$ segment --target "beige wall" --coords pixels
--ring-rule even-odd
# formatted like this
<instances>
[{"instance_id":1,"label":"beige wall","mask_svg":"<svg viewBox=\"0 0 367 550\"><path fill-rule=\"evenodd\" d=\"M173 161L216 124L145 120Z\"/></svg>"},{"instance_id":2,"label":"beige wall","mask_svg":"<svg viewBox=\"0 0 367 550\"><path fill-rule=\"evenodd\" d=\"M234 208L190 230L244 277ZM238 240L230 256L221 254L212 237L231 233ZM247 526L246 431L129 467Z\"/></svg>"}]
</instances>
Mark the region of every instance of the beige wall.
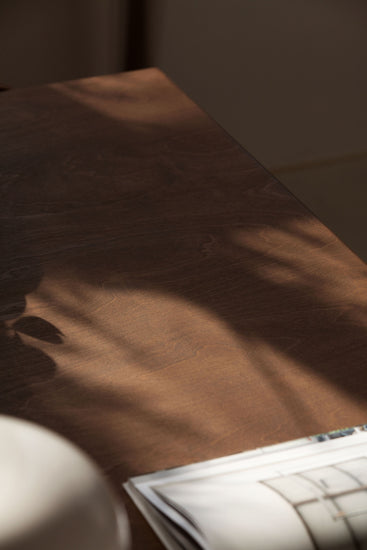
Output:
<instances>
[{"instance_id":1,"label":"beige wall","mask_svg":"<svg viewBox=\"0 0 367 550\"><path fill-rule=\"evenodd\" d=\"M152 18L150 60L162 67L238 139L266 164L271 167L354 152L361 147L361 137L366 137L367 119L366 99L367 95L367 73L365 66L367 47L367 2L360 0L154 0L149 4Z\"/></svg>"},{"instance_id":2,"label":"beige wall","mask_svg":"<svg viewBox=\"0 0 367 550\"><path fill-rule=\"evenodd\" d=\"M280 179L350 246L367 260L367 219L367 70L367 1L358 0L152 0L149 5L150 62L161 67L233 136Z\"/></svg>"},{"instance_id":3,"label":"beige wall","mask_svg":"<svg viewBox=\"0 0 367 550\"><path fill-rule=\"evenodd\" d=\"M126 22L126 1L116 0L0 0L0 82L16 87L119 71L124 55L124 46L123 35Z\"/></svg>"}]
</instances>

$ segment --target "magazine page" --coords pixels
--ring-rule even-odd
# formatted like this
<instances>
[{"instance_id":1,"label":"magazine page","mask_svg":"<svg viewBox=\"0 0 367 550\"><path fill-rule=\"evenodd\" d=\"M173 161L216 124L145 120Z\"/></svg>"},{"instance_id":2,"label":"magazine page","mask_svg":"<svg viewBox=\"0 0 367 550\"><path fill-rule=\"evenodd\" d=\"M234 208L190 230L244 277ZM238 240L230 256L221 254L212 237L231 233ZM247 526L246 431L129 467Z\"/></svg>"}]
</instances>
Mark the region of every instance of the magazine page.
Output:
<instances>
[{"instance_id":1,"label":"magazine page","mask_svg":"<svg viewBox=\"0 0 367 550\"><path fill-rule=\"evenodd\" d=\"M367 432L357 428L343 434L353 433L353 437L330 437L308 438L216 460L139 477L131 480L139 494L167 518L163 522L170 522L186 533L189 540L194 540L198 547L207 550L239 550L244 548L282 550L292 549L367 548Z\"/></svg>"}]
</instances>

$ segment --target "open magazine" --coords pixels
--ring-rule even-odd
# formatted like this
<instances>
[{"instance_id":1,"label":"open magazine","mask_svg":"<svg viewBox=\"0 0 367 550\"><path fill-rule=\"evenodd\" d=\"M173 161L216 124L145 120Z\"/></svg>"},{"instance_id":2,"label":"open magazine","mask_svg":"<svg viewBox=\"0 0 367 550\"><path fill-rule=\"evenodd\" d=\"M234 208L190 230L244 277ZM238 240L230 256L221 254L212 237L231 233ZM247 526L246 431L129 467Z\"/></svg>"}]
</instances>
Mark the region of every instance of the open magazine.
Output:
<instances>
[{"instance_id":1,"label":"open magazine","mask_svg":"<svg viewBox=\"0 0 367 550\"><path fill-rule=\"evenodd\" d=\"M124 487L168 549L180 550L286 550L367 549L367 426L365 425L261 448L218 459L130 478Z\"/></svg>"}]
</instances>

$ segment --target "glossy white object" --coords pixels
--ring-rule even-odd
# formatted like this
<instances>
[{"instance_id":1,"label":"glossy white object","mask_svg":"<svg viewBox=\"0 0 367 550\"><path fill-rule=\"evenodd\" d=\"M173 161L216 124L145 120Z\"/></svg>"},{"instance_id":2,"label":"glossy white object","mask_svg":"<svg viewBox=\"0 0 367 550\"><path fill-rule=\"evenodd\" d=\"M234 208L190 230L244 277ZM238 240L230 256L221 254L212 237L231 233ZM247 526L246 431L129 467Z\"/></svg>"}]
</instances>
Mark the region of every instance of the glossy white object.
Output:
<instances>
[{"instance_id":1,"label":"glossy white object","mask_svg":"<svg viewBox=\"0 0 367 550\"><path fill-rule=\"evenodd\" d=\"M127 550L129 546L129 533L126 515L116 501L100 472L90 459L73 445L58 435L35 424L6 416L0 416L0 550Z\"/></svg>"}]
</instances>

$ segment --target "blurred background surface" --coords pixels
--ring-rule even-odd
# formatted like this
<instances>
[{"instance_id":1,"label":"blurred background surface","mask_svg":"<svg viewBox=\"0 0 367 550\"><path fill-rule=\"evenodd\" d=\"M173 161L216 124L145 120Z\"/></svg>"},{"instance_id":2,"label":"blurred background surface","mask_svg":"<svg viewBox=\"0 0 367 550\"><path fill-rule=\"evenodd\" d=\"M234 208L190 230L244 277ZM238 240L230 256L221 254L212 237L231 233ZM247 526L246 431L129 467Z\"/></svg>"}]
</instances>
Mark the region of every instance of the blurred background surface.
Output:
<instances>
[{"instance_id":1,"label":"blurred background surface","mask_svg":"<svg viewBox=\"0 0 367 550\"><path fill-rule=\"evenodd\" d=\"M351 248L363 259L367 261L367 219L365 214L367 205L367 73L365 69L367 54L367 3L363 0L222 0L38 0L2 0L0 4L0 83L13 88L153 66L158 66L300 199Z\"/></svg>"}]
</instances>

